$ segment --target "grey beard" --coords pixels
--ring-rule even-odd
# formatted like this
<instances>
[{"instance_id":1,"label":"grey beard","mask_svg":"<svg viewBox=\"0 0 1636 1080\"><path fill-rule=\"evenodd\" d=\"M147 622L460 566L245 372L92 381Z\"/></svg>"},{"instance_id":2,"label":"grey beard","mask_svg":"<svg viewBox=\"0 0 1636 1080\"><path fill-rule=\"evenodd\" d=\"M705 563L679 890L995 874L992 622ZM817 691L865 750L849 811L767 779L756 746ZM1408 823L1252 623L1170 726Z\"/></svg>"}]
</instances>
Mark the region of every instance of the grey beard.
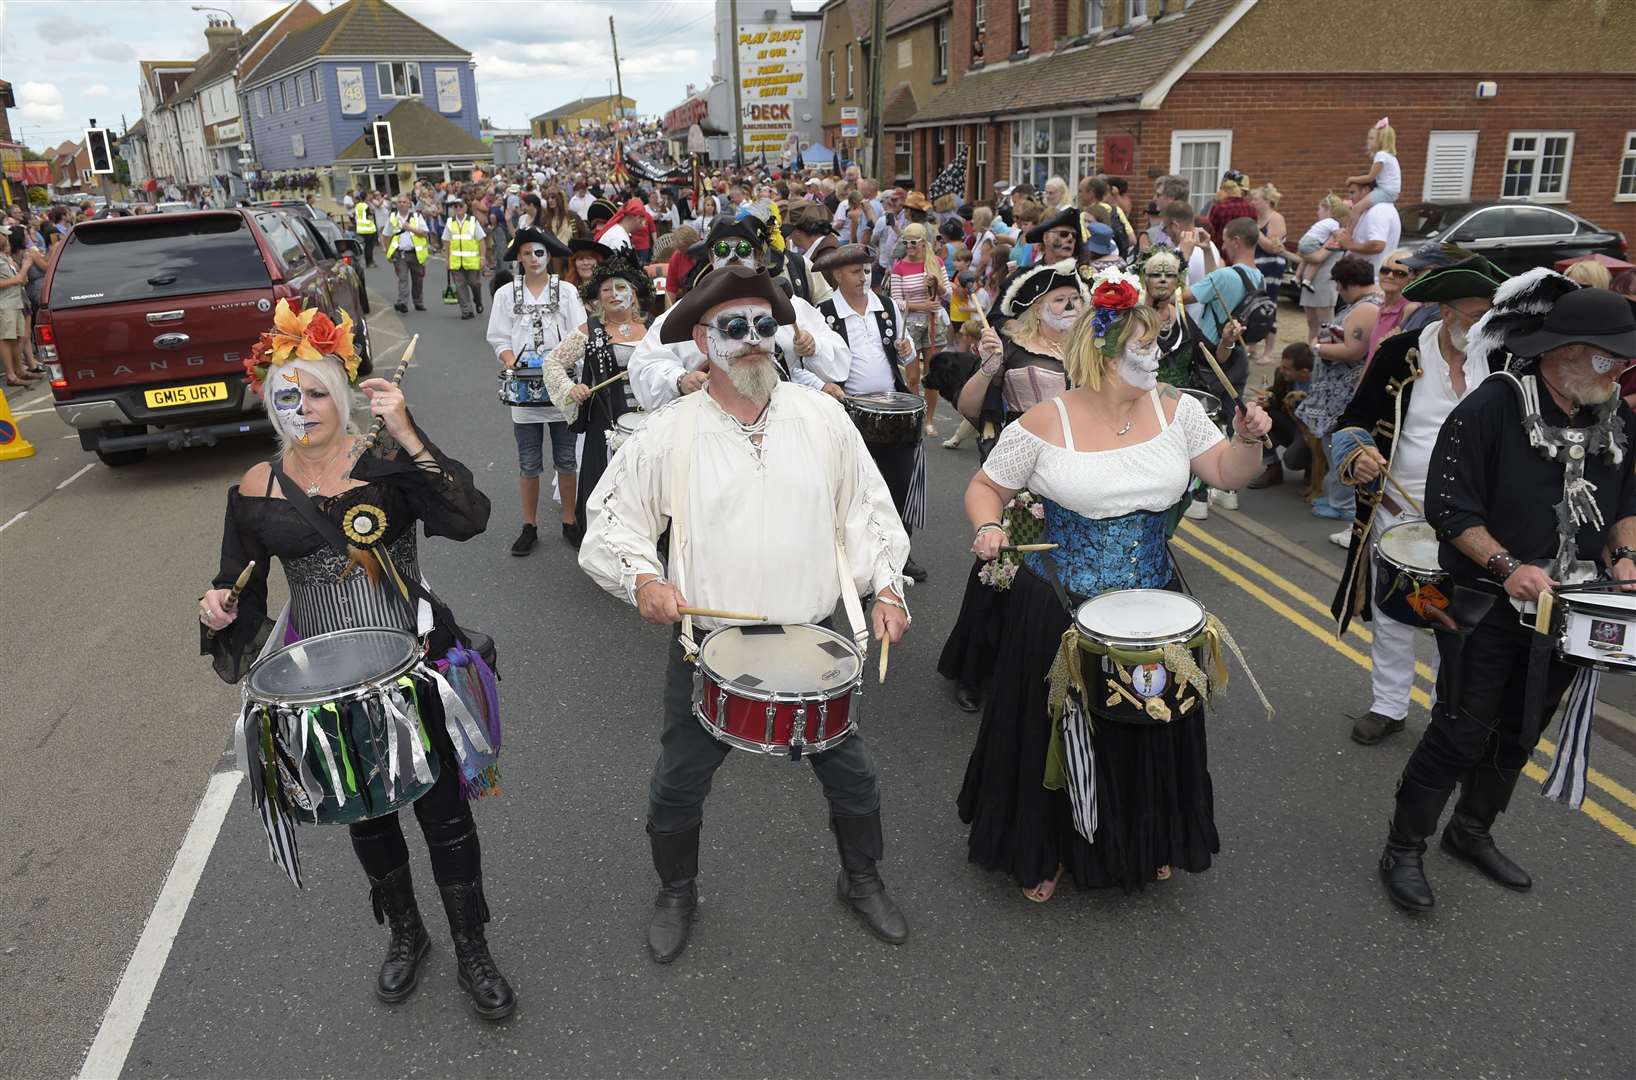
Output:
<instances>
[{"instance_id":1,"label":"grey beard","mask_svg":"<svg viewBox=\"0 0 1636 1080\"><path fill-rule=\"evenodd\" d=\"M738 393L749 400L759 403L767 402L779 380L777 371L769 359L745 363L733 362L728 365L727 374L730 382Z\"/></svg>"}]
</instances>

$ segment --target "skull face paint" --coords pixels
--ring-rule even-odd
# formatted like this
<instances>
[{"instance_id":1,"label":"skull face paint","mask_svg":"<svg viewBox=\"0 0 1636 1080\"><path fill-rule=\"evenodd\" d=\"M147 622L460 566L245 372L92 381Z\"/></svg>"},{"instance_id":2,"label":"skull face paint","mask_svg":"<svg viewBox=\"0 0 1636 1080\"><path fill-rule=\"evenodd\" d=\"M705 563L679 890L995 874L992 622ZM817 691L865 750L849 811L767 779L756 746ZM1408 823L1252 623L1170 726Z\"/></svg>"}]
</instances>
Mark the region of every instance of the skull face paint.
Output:
<instances>
[{"instance_id":1,"label":"skull face paint","mask_svg":"<svg viewBox=\"0 0 1636 1080\"><path fill-rule=\"evenodd\" d=\"M1156 387L1160 350L1155 341L1144 344L1131 344L1126 347L1118 363L1118 374L1126 383L1139 390L1151 390Z\"/></svg>"},{"instance_id":2,"label":"skull face paint","mask_svg":"<svg viewBox=\"0 0 1636 1080\"><path fill-rule=\"evenodd\" d=\"M1054 290L1043 298L1043 305L1040 316L1041 322L1054 331L1065 334L1078 318L1081 298L1075 288Z\"/></svg>"},{"instance_id":3,"label":"skull face paint","mask_svg":"<svg viewBox=\"0 0 1636 1080\"><path fill-rule=\"evenodd\" d=\"M724 371L739 394L756 401L767 401L778 380L777 372L770 359L774 343L772 337L762 337L754 328L755 321L770 314L768 306L746 303L726 306L716 311L705 325L706 353L713 367ZM740 317L750 324L744 337L735 341L720 325Z\"/></svg>"},{"instance_id":4,"label":"skull face paint","mask_svg":"<svg viewBox=\"0 0 1636 1080\"><path fill-rule=\"evenodd\" d=\"M603 309L607 311L625 312L633 308L636 302L636 292L630 283L620 278L603 283L599 291L599 300Z\"/></svg>"},{"instance_id":5,"label":"skull face paint","mask_svg":"<svg viewBox=\"0 0 1636 1080\"><path fill-rule=\"evenodd\" d=\"M273 406L272 415L275 424L290 442L305 446L311 444L313 433L323 424L322 405L329 396L317 380L309 377L304 382L302 371L276 367L269 377L267 389Z\"/></svg>"}]
</instances>

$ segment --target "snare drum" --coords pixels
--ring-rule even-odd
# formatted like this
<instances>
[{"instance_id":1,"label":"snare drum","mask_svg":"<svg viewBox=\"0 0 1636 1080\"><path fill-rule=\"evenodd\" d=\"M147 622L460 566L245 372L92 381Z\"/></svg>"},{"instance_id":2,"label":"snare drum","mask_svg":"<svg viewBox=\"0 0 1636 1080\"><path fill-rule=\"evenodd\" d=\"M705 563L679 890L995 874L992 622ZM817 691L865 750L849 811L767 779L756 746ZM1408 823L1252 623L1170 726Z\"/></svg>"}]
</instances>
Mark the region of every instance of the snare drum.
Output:
<instances>
[{"instance_id":1,"label":"snare drum","mask_svg":"<svg viewBox=\"0 0 1636 1080\"><path fill-rule=\"evenodd\" d=\"M892 446L917 445L923 439L926 404L924 398L911 394L893 391L847 396L844 403L865 442L874 445Z\"/></svg>"},{"instance_id":2,"label":"snare drum","mask_svg":"<svg viewBox=\"0 0 1636 1080\"><path fill-rule=\"evenodd\" d=\"M1636 673L1636 595L1615 591L1564 591L1555 595L1552 620L1558 658L1571 665L1624 673Z\"/></svg>"},{"instance_id":3,"label":"snare drum","mask_svg":"<svg viewBox=\"0 0 1636 1080\"><path fill-rule=\"evenodd\" d=\"M849 639L827 628L808 624L724 627L711 632L700 645L694 703L694 714L711 734L730 746L760 754L787 754L791 761L832 747L856 729L855 699L862 685L863 658Z\"/></svg>"},{"instance_id":4,"label":"snare drum","mask_svg":"<svg viewBox=\"0 0 1636 1080\"><path fill-rule=\"evenodd\" d=\"M1433 527L1428 522L1415 520L1398 523L1385 530L1374 547L1374 610L1395 621L1419 628L1439 629L1445 624L1425 614L1430 609L1447 611L1452 595L1449 575L1440 569L1438 555L1439 543Z\"/></svg>"},{"instance_id":5,"label":"snare drum","mask_svg":"<svg viewBox=\"0 0 1636 1080\"><path fill-rule=\"evenodd\" d=\"M421 723L416 687L409 674L421 658L421 646L413 633L385 628L357 628L331 632L304 639L262 657L248 672L242 692L248 717L248 735L256 740L250 757L292 818L319 824L351 823L385 815L411 804L432 788L439 774L439 760Z\"/></svg>"},{"instance_id":6,"label":"snare drum","mask_svg":"<svg viewBox=\"0 0 1636 1080\"><path fill-rule=\"evenodd\" d=\"M1198 401L1212 421L1219 422L1223 415L1221 399L1215 395L1200 389L1184 387L1179 387L1177 391Z\"/></svg>"},{"instance_id":7,"label":"snare drum","mask_svg":"<svg viewBox=\"0 0 1636 1080\"><path fill-rule=\"evenodd\" d=\"M537 407L551 406L551 402L542 377L542 368L505 368L498 374L499 384L498 397L501 403L514 406Z\"/></svg>"},{"instance_id":8,"label":"snare drum","mask_svg":"<svg viewBox=\"0 0 1636 1080\"><path fill-rule=\"evenodd\" d=\"M650 414L644 411L629 411L615 418L611 427L605 432L610 460L631 436L647 422Z\"/></svg>"},{"instance_id":9,"label":"snare drum","mask_svg":"<svg viewBox=\"0 0 1636 1080\"><path fill-rule=\"evenodd\" d=\"M1158 589L1113 590L1080 603L1073 618L1080 649L1101 658L1101 678L1085 673L1087 703L1095 714L1118 722L1143 724L1162 723L1191 712L1199 706L1198 695L1164 665L1163 649L1174 644L1196 652L1205 642L1206 610L1198 600L1184 593Z\"/></svg>"}]
</instances>

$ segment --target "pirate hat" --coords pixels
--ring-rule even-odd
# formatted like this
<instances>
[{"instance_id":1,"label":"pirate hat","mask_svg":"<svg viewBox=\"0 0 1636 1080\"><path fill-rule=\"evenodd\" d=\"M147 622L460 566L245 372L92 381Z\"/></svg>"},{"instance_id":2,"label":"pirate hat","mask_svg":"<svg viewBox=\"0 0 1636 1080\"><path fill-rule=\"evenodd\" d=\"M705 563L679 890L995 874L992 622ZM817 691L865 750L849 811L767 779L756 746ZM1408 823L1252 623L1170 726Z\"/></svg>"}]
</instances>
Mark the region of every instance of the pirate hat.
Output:
<instances>
[{"instance_id":1,"label":"pirate hat","mask_svg":"<svg viewBox=\"0 0 1636 1080\"><path fill-rule=\"evenodd\" d=\"M1472 297L1492 299L1496 291L1507 279L1508 275L1482 256L1472 255L1431 271L1403 287L1403 298L1413 302L1443 302Z\"/></svg>"},{"instance_id":2,"label":"pirate hat","mask_svg":"<svg viewBox=\"0 0 1636 1080\"><path fill-rule=\"evenodd\" d=\"M1009 318L1017 317L1045 294L1059 287L1075 286L1085 304L1090 302L1090 290L1076 272L1074 260L1070 258L1049 264L1040 264L1016 275L1003 297L1001 307L1002 314Z\"/></svg>"},{"instance_id":3,"label":"pirate hat","mask_svg":"<svg viewBox=\"0 0 1636 1080\"><path fill-rule=\"evenodd\" d=\"M580 290L581 299L588 304L598 299L600 288L605 282L616 279L628 282L636 292L639 303L644 306L651 302L653 295L652 281L648 274L622 250L598 265Z\"/></svg>"},{"instance_id":4,"label":"pirate hat","mask_svg":"<svg viewBox=\"0 0 1636 1080\"><path fill-rule=\"evenodd\" d=\"M1043 220L1024 235L1027 243L1034 244L1042 242L1046 232L1055 228L1065 228L1073 230L1077 238L1080 231L1080 214L1078 210L1071 207Z\"/></svg>"},{"instance_id":5,"label":"pirate hat","mask_svg":"<svg viewBox=\"0 0 1636 1080\"><path fill-rule=\"evenodd\" d=\"M1506 336L1506 346L1518 356L1537 356L1562 345L1583 344L1606 350L1616 358L1636 356L1636 304L1609 289L1584 287L1560 296L1536 329L1519 328Z\"/></svg>"},{"instance_id":6,"label":"pirate hat","mask_svg":"<svg viewBox=\"0 0 1636 1080\"><path fill-rule=\"evenodd\" d=\"M585 253L595 254L601 259L606 259L614 254L613 249L593 239L585 237L574 237L567 243L568 253L574 255Z\"/></svg>"},{"instance_id":7,"label":"pirate hat","mask_svg":"<svg viewBox=\"0 0 1636 1080\"><path fill-rule=\"evenodd\" d=\"M692 332L708 312L723 304L739 300L761 300L771 305L773 316L781 326L795 323L795 312L790 300L766 272L739 267L724 267L706 274L693 289L674 306L665 318L661 328L661 344L673 344L692 340Z\"/></svg>"},{"instance_id":8,"label":"pirate hat","mask_svg":"<svg viewBox=\"0 0 1636 1080\"><path fill-rule=\"evenodd\" d=\"M569 248L552 233L531 227L518 230L505 254L505 261L514 261L518 259L521 248L526 245L537 244L545 246L550 257L567 257L570 253Z\"/></svg>"}]
</instances>

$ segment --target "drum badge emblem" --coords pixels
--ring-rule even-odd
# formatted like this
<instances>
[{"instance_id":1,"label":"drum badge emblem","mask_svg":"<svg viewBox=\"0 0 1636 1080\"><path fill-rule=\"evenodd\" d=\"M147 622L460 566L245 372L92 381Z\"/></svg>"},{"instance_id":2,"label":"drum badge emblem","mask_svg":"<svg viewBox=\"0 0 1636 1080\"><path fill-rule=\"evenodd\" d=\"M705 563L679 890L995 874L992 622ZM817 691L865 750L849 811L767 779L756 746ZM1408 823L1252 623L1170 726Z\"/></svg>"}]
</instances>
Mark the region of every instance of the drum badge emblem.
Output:
<instances>
[{"instance_id":1,"label":"drum badge emblem","mask_svg":"<svg viewBox=\"0 0 1636 1080\"><path fill-rule=\"evenodd\" d=\"M1154 698L1162 695L1168 686L1169 676L1167 669L1160 663L1150 663L1134 667L1131 671L1132 688L1136 694L1145 699Z\"/></svg>"}]
</instances>

